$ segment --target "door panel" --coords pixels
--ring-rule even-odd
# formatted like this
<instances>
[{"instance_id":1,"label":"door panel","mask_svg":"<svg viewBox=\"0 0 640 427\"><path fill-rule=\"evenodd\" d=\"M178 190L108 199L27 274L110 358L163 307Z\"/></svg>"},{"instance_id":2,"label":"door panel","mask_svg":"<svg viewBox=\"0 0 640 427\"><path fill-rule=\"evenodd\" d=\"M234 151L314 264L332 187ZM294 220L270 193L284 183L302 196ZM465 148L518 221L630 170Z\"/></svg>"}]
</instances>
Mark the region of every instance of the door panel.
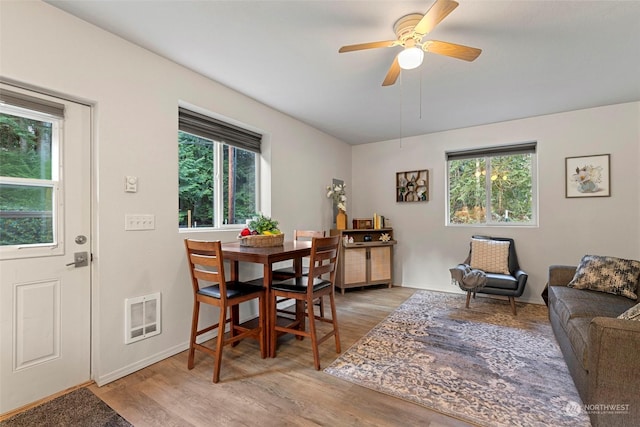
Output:
<instances>
[{"instance_id":1,"label":"door panel","mask_svg":"<svg viewBox=\"0 0 640 427\"><path fill-rule=\"evenodd\" d=\"M15 340L15 355L14 370L16 371L60 357L60 326L59 322L61 309L60 304L60 280L49 280L47 281L20 284L15 287L14 304L13 310L15 314L15 328L14 332Z\"/></svg>"},{"instance_id":2,"label":"door panel","mask_svg":"<svg viewBox=\"0 0 640 427\"><path fill-rule=\"evenodd\" d=\"M51 144L51 174L42 178L6 176L7 167L0 167L2 186L0 196L14 200L10 208L5 207L1 214L3 232L21 230L34 218L51 228L45 240L22 243L3 240L0 253L0 413L5 413L90 380L91 285L91 265L80 267L73 266L74 252L91 251L91 110L88 106L28 92L8 85L0 85L0 93L11 93L64 107L64 118L56 122L58 139ZM41 204L26 202L20 207L21 198L7 192L17 188L25 196L24 200L32 200L23 189L40 188L39 192L46 195ZM6 119L7 111L20 115L22 110L9 111L0 109ZM86 236L86 240L75 240L78 235ZM28 116L29 108L23 113Z\"/></svg>"}]
</instances>

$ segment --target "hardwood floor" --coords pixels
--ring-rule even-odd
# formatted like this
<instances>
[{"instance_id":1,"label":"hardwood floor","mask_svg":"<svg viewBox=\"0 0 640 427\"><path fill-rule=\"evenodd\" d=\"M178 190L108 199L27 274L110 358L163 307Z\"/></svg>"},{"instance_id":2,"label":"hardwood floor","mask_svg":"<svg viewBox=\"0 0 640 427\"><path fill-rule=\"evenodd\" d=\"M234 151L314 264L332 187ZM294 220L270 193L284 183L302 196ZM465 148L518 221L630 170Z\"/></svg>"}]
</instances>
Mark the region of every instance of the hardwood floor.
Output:
<instances>
[{"instance_id":1,"label":"hardwood floor","mask_svg":"<svg viewBox=\"0 0 640 427\"><path fill-rule=\"evenodd\" d=\"M277 357L273 359L261 359L257 342L247 339L234 348L226 347L223 356L220 381L217 385L212 383L213 360L201 352L196 352L196 366L190 372L187 368L187 355L186 351L102 387L90 386L91 390L135 426L348 426L418 426L447 427L470 426L468 424L408 402L349 383L314 369L309 340L300 341L290 336L280 337ZM385 286L349 291L344 295L336 294L342 347L344 352L411 295L416 289L397 287L389 289ZM325 368L338 357L332 339L320 345L321 366Z\"/></svg>"}]
</instances>

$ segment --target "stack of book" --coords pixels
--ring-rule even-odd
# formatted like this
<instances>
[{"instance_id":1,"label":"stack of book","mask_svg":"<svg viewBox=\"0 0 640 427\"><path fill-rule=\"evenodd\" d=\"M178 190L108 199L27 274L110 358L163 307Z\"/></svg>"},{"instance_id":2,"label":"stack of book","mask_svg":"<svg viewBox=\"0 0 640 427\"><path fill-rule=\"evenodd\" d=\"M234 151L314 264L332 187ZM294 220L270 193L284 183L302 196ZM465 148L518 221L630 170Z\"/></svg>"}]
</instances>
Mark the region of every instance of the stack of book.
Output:
<instances>
[{"instance_id":1,"label":"stack of book","mask_svg":"<svg viewBox=\"0 0 640 427\"><path fill-rule=\"evenodd\" d=\"M373 218L373 228L376 229L380 229L385 228L385 220L384 216L374 213Z\"/></svg>"}]
</instances>

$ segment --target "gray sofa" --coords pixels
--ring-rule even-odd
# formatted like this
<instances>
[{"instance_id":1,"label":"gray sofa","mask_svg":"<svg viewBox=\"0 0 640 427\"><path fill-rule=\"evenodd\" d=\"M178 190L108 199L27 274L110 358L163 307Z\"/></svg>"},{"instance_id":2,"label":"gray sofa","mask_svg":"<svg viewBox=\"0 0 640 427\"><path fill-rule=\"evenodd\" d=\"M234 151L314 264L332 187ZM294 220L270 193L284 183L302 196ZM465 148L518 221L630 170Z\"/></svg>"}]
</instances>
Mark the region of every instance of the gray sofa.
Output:
<instances>
[{"instance_id":1,"label":"gray sofa","mask_svg":"<svg viewBox=\"0 0 640 427\"><path fill-rule=\"evenodd\" d=\"M566 287L573 277L577 267L553 265L549 269L548 294L549 316L552 327L577 389L590 416L593 426L640 426L640 321L624 320L615 318L639 302L625 297L596 291Z\"/></svg>"}]
</instances>

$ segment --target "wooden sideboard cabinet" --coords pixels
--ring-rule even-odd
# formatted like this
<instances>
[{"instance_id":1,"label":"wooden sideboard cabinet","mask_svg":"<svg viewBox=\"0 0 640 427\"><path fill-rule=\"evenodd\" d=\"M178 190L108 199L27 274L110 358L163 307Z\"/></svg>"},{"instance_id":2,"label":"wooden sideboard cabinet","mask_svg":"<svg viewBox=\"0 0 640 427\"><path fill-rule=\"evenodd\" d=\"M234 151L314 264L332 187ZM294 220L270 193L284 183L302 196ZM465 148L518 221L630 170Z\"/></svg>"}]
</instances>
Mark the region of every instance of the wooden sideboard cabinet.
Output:
<instances>
[{"instance_id":1,"label":"wooden sideboard cabinet","mask_svg":"<svg viewBox=\"0 0 640 427\"><path fill-rule=\"evenodd\" d=\"M331 230L330 235L341 235L342 241L336 277L336 285L343 295L347 288L361 287L370 285L387 284L390 288L393 283L393 246L397 243L393 238L393 231L390 227L381 229L361 229ZM390 239L386 242L379 239L386 234ZM352 244L345 241L349 238L353 238Z\"/></svg>"}]
</instances>

